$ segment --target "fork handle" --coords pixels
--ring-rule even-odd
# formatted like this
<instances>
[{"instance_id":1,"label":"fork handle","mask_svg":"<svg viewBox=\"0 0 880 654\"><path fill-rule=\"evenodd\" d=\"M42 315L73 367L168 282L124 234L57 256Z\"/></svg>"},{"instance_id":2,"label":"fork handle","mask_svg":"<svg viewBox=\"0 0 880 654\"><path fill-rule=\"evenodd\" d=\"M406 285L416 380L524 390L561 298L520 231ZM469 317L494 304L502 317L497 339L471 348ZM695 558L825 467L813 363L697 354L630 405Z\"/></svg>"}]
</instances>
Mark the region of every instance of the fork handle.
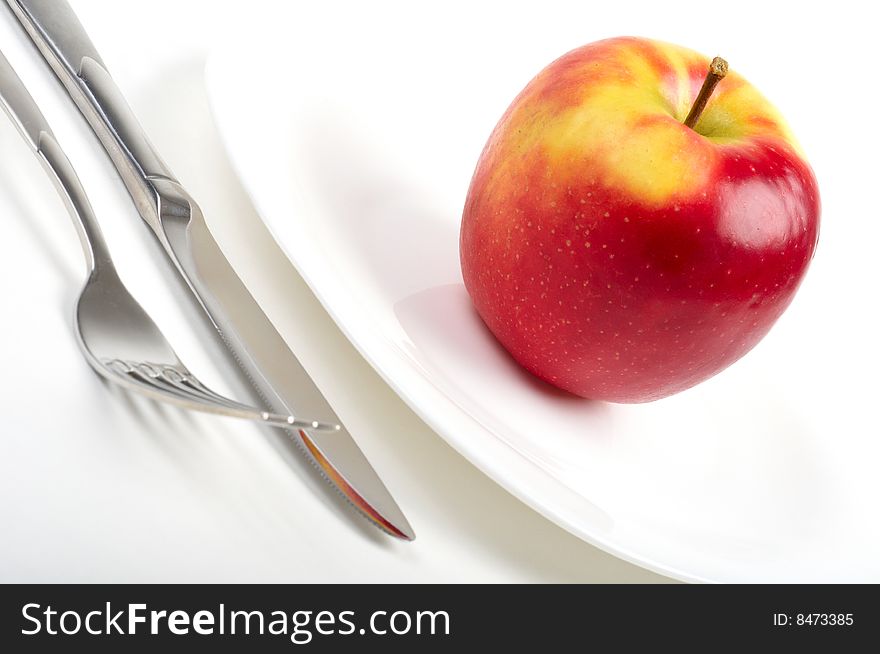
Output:
<instances>
[{"instance_id":1,"label":"fork handle","mask_svg":"<svg viewBox=\"0 0 880 654\"><path fill-rule=\"evenodd\" d=\"M110 261L109 251L88 199L74 168L58 143L48 123L31 95L5 57L0 52L0 105L10 117L20 133L44 166L62 197L72 217L79 236L90 273Z\"/></svg>"},{"instance_id":2,"label":"fork handle","mask_svg":"<svg viewBox=\"0 0 880 654\"><path fill-rule=\"evenodd\" d=\"M66 0L6 0L12 11L65 88L98 137L122 178L142 217L155 232L160 231L157 208L157 194L151 179L177 180L149 141L79 20Z\"/></svg>"}]
</instances>

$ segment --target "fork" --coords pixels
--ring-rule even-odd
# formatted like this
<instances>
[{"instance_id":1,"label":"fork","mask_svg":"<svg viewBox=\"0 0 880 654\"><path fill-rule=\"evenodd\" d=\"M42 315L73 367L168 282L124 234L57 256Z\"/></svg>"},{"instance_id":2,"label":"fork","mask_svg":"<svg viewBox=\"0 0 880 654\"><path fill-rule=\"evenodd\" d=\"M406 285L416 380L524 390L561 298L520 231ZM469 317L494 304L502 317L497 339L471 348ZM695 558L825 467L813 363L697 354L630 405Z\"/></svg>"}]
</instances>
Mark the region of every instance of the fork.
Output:
<instances>
[{"instance_id":1,"label":"fork","mask_svg":"<svg viewBox=\"0 0 880 654\"><path fill-rule=\"evenodd\" d=\"M226 397L208 388L195 377L180 360L156 324L126 288L120 279L86 194L73 168L35 102L5 57L0 52L0 103L49 174L73 218L86 259L88 277L76 303L74 323L77 341L88 363L100 376L129 390L188 409L252 420L275 426L325 431L340 430L339 426L265 411Z\"/></svg>"}]
</instances>

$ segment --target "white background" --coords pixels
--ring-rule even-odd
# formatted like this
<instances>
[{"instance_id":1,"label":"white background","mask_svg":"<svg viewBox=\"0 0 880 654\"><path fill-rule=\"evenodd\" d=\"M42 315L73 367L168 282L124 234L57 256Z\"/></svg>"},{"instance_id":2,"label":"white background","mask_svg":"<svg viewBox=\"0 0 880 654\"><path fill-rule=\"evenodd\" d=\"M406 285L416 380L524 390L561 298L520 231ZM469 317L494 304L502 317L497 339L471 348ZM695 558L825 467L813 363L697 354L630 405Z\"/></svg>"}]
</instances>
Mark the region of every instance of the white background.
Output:
<instances>
[{"instance_id":1,"label":"white background","mask_svg":"<svg viewBox=\"0 0 880 654\"><path fill-rule=\"evenodd\" d=\"M231 172L210 115L203 78L204 61L214 44L235 42L237 30L258 30L265 8L276 21L312 21L344 50L347 41L332 26L354 20L369 31L371 21L397 21L401 30L447 29L454 49L457 30L474 30L465 18L470 10L493 18L498 28L485 33L487 57L500 61L525 38L559 41L546 60L586 41L621 34L650 35L744 63L740 71L779 104L812 159L824 197L836 198L835 213L825 213L820 251L798 309L842 279L814 349L791 355L792 366L812 361L847 377L828 381L850 388L856 406L870 401L871 363L877 360L876 320L847 325L841 318L850 306L875 305L873 245L878 213L870 198L876 183L878 136L871 121L877 92L863 81L872 64L873 25L865 4L813 5L741 2L725 7L704 2L595 4L582 2L476 4L452 19L440 8L370 3L368 12L322 2L320 21L309 3L158 1L145 3L80 0L72 3L162 155L199 201L220 244L334 405L405 510L420 538L413 545L390 541L356 520L279 454L255 428L211 417L193 416L121 395L98 381L79 356L70 331L70 312L83 272L77 242L59 201L37 165L8 124L0 127L0 207L5 235L0 241L0 283L6 305L0 356L6 375L0 389L0 579L7 581L658 581L662 578L606 555L562 531L508 495L444 444L382 382L339 332L264 230ZM0 12L0 44L40 103L83 178L127 284L155 316L191 368L216 387L224 381L184 320L148 237L97 143L5 11ZM270 138L271 126L261 123L255 106L254 138ZM840 429L865 428L843 415Z\"/></svg>"}]
</instances>

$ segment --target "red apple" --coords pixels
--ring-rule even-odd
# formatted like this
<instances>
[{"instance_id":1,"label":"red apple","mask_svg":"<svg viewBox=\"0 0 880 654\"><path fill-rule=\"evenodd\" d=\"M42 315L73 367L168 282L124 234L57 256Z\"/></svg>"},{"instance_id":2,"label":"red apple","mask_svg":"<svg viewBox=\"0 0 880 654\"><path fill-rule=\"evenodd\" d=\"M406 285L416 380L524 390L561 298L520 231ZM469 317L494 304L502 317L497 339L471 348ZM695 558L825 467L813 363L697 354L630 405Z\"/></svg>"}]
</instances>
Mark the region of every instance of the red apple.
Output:
<instances>
[{"instance_id":1,"label":"red apple","mask_svg":"<svg viewBox=\"0 0 880 654\"><path fill-rule=\"evenodd\" d=\"M494 130L477 164L463 211L460 246L463 279L479 314L500 342L520 364L540 378L580 396L617 402L645 402L673 394L711 377L744 355L765 335L791 301L806 272L817 243L820 205L816 179L782 117L756 89L732 72L701 94L704 82L719 81L721 74L707 76L710 60L682 47L639 38L616 38L580 47L548 65L515 99ZM684 123L693 107L698 118L692 127ZM701 111L693 106L698 95L709 101Z\"/></svg>"}]
</instances>

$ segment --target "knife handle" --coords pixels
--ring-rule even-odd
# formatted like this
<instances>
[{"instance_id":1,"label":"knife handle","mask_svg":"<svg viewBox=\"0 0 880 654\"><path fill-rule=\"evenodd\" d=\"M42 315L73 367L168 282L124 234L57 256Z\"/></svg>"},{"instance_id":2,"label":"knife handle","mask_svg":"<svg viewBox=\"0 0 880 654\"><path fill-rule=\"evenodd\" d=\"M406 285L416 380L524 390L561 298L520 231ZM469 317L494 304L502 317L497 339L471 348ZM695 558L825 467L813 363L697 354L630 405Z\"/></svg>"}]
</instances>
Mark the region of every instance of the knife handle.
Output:
<instances>
[{"instance_id":1,"label":"knife handle","mask_svg":"<svg viewBox=\"0 0 880 654\"><path fill-rule=\"evenodd\" d=\"M6 0L12 11L41 54L55 73L101 142L123 180L141 215L154 231L159 232L158 200L154 180L161 179L177 182L175 177L151 144L74 12L66 0Z\"/></svg>"}]
</instances>

